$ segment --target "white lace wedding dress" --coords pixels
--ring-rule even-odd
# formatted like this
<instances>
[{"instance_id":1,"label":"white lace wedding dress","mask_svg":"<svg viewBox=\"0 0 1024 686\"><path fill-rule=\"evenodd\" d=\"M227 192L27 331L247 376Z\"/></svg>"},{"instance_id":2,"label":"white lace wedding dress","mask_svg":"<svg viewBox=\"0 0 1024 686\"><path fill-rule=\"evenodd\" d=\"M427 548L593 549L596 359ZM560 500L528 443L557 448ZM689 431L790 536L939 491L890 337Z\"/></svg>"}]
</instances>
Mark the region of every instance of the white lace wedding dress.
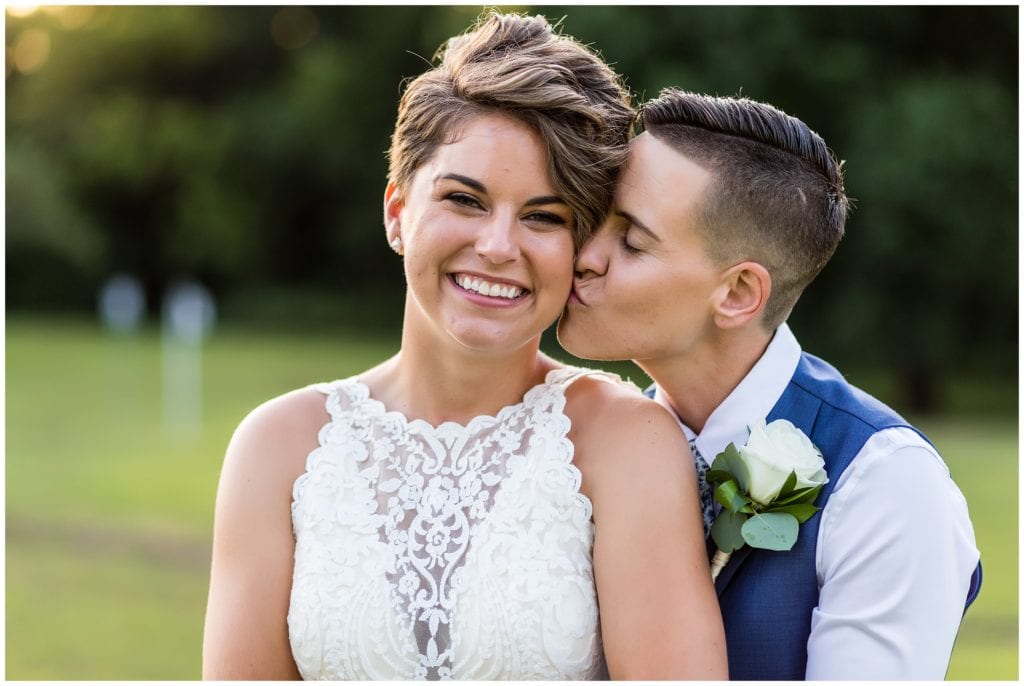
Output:
<instances>
[{"instance_id":1,"label":"white lace wedding dress","mask_svg":"<svg viewBox=\"0 0 1024 686\"><path fill-rule=\"evenodd\" d=\"M567 386L592 371L566 367L549 373L544 383L529 390L519 404L503 408L496 417L478 416L465 426L447 422L435 428L421 420L409 420L369 397L369 389L355 378L320 385L331 419L319 433L320 446L309 455L305 472L294 483L292 511L296 551L288 624L293 656L303 678L342 680L448 679L579 680L605 677L592 564L593 527L590 500L579 492L580 473L572 463L573 447L566 436L571 424L563 411Z\"/></svg>"}]
</instances>

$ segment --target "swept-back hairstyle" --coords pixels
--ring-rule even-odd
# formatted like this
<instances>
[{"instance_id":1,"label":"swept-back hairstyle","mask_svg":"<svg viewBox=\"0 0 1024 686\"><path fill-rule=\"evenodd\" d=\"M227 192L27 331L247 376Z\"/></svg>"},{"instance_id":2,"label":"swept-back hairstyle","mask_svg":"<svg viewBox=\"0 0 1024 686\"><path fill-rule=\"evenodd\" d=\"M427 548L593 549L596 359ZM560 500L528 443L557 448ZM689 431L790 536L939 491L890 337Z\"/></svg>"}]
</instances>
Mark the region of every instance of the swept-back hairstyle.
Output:
<instances>
[{"instance_id":1,"label":"swept-back hairstyle","mask_svg":"<svg viewBox=\"0 0 1024 686\"><path fill-rule=\"evenodd\" d=\"M743 98L715 97L665 88L658 98L642 106L640 122L643 129L711 172L714 178L698 213L697 223L709 255L718 265L750 260L761 263L771 274L772 291L763 313L763 325L771 331L786 319L805 287L815 278L833 254L844 233L849 203L844 191L843 170L821 137L800 120L770 105Z\"/></svg>"},{"instance_id":2,"label":"swept-back hairstyle","mask_svg":"<svg viewBox=\"0 0 1024 686\"><path fill-rule=\"evenodd\" d=\"M573 211L574 238L578 245L598 226L610 204L619 169L625 157L634 115L627 90L618 76L597 55L571 37L557 34L543 16L532 17L492 12L482 17L467 33L447 40L437 52L438 65L410 82L401 99L389 154L389 179L399 187L406 187L417 169L428 160L439 145L454 142L470 119L483 114L498 112L512 116L537 132L548 150L550 175L556 191Z\"/></svg>"}]
</instances>

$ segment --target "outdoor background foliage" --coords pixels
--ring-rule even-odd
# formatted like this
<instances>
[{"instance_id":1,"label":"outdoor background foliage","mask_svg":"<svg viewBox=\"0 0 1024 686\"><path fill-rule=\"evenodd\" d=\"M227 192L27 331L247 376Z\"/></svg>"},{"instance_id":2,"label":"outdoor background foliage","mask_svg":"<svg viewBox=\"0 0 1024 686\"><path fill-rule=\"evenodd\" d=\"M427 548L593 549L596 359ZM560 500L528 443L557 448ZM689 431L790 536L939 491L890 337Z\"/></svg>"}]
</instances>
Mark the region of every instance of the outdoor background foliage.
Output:
<instances>
[{"instance_id":1,"label":"outdoor background foliage","mask_svg":"<svg viewBox=\"0 0 1024 686\"><path fill-rule=\"evenodd\" d=\"M337 320L378 311L359 302L400 301L403 286L395 262L382 246L381 205L387 143L403 78L421 73L442 39L466 28L480 7L118 7L72 7L7 19L7 296L9 309L90 310L100 283L116 270L143 278L153 304L170 281L183 276L199 278L224 300L227 315L273 321L314 311ZM542 7L552 21L565 16L564 29L599 49L643 100L668 84L705 92L766 100L810 123L846 163L848 193L858 201L845 239L832 263L804 298L793 319L806 346L831 358L885 368L903 377L907 401L923 409L941 406L948 372L964 368L990 374L1011 374L1017 360L1017 7L579 7Z\"/></svg>"},{"instance_id":2,"label":"outdoor background foliage","mask_svg":"<svg viewBox=\"0 0 1024 686\"><path fill-rule=\"evenodd\" d=\"M356 372L396 350L404 286L400 266L385 244L380 217L388 140L403 80L424 70L441 40L468 27L480 6L350 7L24 7L6 11L7 529L7 677L14 678L197 678L213 495L226 439L245 411L272 395L309 382ZM968 498L986 565L986 587L962 629L951 677L1017 678L1017 519L1016 484L1018 319L1018 7L696 7L546 6L533 8L600 51L642 101L666 86L765 100L810 123L846 163L846 187L857 203L836 256L798 305L790 322L805 348L832 360L856 382L923 422ZM221 319L204 350L203 426L187 438L162 426L159 315L164 290L180 278L198 279L215 293ZM151 323L134 338L105 335L94 321L98 288L114 273L132 274L145 285Z\"/></svg>"}]
</instances>

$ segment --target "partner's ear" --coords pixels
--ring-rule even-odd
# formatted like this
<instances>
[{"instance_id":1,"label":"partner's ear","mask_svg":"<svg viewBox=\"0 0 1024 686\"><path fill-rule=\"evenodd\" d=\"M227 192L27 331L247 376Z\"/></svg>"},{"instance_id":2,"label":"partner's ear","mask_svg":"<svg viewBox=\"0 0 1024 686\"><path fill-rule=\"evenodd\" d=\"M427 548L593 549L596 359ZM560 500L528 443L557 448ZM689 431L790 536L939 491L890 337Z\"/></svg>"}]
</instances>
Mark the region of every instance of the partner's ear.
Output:
<instances>
[{"instance_id":1,"label":"partner's ear","mask_svg":"<svg viewBox=\"0 0 1024 686\"><path fill-rule=\"evenodd\" d=\"M394 183L389 181L386 187L383 200L384 222L388 242L391 243L397 238L401 238L401 212L404 207L404 201L401 193L398 188Z\"/></svg>"},{"instance_id":2,"label":"partner's ear","mask_svg":"<svg viewBox=\"0 0 1024 686\"><path fill-rule=\"evenodd\" d=\"M749 261L735 265L724 272L722 281L714 305L714 317L716 325L722 329L736 329L760 318L771 292L771 276L764 266L756 262Z\"/></svg>"}]
</instances>

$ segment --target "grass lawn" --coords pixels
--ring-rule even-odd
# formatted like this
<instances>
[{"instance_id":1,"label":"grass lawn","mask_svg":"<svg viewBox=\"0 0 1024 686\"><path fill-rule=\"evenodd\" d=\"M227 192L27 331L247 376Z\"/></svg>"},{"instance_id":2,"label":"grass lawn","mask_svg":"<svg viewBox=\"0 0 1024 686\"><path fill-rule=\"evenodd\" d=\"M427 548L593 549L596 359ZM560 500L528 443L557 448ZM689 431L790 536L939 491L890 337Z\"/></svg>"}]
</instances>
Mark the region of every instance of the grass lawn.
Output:
<instances>
[{"instance_id":1,"label":"grass lawn","mask_svg":"<svg viewBox=\"0 0 1024 686\"><path fill-rule=\"evenodd\" d=\"M944 421L922 420L918 423L939 449L968 502L978 547L981 551L984 575L982 592L967 613L961 628L947 678L959 680L1018 680L1018 666L1018 435L1016 422L952 420Z\"/></svg>"},{"instance_id":2,"label":"grass lawn","mask_svg":"<svg viewBox=\"0 0 1024 686\"><path fill-rule=\"evenodd\" d=\"M191 426L163 412L161 342L152 330L133 340L114 339L86 322L12 319L7 321L6 514L6 678L14 680L112 679L157 680L198 679L214 494L221 460L232 429L250 408L273 396L311 382L346 376L371 366L397 350L397 337L383 335L350 337L223 330L203 347L202 426ZM1001 420L939 418L919 422L939 447L968 500L985 566L984 591L963 622L949 674L949 679L1014 680L1018 678L1017 567L1017 418L1009 414Z\"/></svg>"}]
</instances>

